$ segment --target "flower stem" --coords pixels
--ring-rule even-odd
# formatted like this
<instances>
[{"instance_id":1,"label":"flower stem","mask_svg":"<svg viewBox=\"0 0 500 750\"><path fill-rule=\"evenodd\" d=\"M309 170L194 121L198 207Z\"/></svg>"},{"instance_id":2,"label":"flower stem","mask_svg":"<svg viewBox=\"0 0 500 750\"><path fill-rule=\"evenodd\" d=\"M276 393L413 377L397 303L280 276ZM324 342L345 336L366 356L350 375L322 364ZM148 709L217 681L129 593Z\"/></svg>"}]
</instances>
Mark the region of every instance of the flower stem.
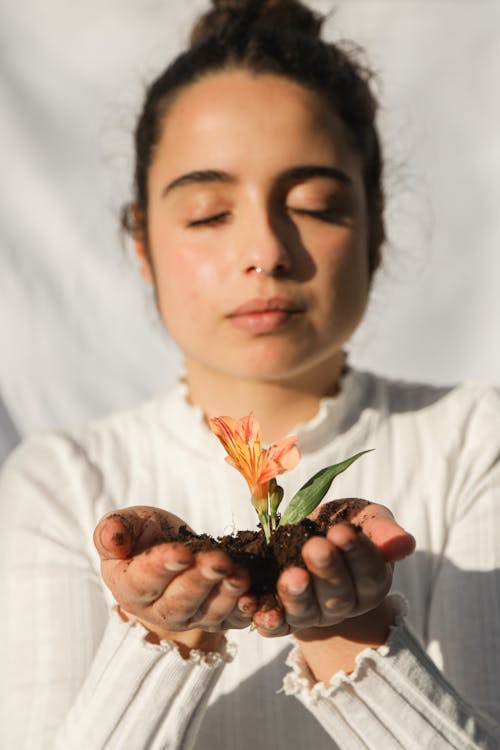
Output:
<instances>
[{"instance_id":1,"label":"flower stem","mask_svg":"<svg viewBox=\"0 0 500 750\"><path fill-rule=\"evenodd\" d=\"M271 533L269 522L269 515L265 512L261 512L263 513L259 513L259 519L264 532L267 543L271 542L270 541Z\"/></svg>"}]
</instances>

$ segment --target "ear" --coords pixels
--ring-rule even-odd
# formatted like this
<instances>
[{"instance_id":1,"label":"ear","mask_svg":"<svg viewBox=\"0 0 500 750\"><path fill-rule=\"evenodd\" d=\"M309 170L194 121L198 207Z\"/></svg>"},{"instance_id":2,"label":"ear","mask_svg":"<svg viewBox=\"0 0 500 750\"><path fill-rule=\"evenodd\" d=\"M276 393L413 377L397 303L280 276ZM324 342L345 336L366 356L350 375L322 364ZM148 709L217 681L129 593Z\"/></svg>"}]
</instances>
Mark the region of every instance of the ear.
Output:
<instances>
[{"instance_id":1,"label":"ear","mask_svg":"<svg viewBox=\"0 0 500 750\"><path fill-rule=\"evenodd\" d=\"M154 277L144 234L142 231L140 233L136 233L133 237L135 253L139 262L139 268L141 275L146 282L152 284L154 283Z\"/></svg>"},{"instance_id":2,"label":"ear","mask_svg":"<svg viewBox=\"0 0 500 750\"><path fill-rule=\"evenodd\" d=\"M128 208L128 215L127 219L130 231L133 238L135 253L139 263L139 268L141 275L146 282L152 284L154 283L154 276L147 244L146 231L146 219L143 213L137 204L130 204Z\"/></svg>"}]
</instances>

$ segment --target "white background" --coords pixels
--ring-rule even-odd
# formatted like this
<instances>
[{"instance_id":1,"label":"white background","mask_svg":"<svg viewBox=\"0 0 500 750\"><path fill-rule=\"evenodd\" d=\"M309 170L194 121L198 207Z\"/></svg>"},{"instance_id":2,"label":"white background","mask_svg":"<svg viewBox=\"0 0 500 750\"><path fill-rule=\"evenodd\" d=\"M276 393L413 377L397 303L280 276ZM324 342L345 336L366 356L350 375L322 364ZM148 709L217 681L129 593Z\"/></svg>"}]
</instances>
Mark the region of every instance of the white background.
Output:
<instances>
[{"instance_id":1,"label":"white background","mask_svg":"<svg viewBox=\"0 0 500 750\"><path fill-rule=\"evenodd\" d=\"M35 431L68 426L139 401L174 382L181 358L158 323L152 300L139 279L130 249L124 248L118 227L119 208L130 196L132 168L132 133L145 86L181 48L196 12L206 5L198 0L20 0L15 3L0 0L0 141L1 147L0 262L0 459L19 437ZM442 383L474 378L500 383L500 6L497 0L340 0L326 27L328 38L346 37L363 45L378 75L382 109L380 120L387 161L388 225L390 240L365 324L355 337L351 361L391 376ZM332 3L317 2L312 6L327 12Z\"/></svg>"}]
</instances>

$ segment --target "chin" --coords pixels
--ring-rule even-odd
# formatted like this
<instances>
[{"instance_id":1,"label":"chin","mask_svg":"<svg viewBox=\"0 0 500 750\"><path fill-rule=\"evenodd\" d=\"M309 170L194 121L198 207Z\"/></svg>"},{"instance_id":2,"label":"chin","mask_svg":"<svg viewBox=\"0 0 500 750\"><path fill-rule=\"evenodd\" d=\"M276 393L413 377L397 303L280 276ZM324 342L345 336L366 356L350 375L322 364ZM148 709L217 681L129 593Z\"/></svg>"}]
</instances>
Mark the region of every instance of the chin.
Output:
<instances>
[{"instance_id":1,"label":"chin","mask_svg":"<svg viewBox=\"0 0 500 750\"><path fill-rule=\"evenodd\" d=\"M285 358L273 357L273 360L262 358L257 361L253 360L245 364L239 360L237 368L232 368L232 375L237 378L285 385L286 382L295 381L307 382L308 378L317 372L318 367L329 369L329 360L333 372L337 357Z\"/></svg>"}]
</instances>

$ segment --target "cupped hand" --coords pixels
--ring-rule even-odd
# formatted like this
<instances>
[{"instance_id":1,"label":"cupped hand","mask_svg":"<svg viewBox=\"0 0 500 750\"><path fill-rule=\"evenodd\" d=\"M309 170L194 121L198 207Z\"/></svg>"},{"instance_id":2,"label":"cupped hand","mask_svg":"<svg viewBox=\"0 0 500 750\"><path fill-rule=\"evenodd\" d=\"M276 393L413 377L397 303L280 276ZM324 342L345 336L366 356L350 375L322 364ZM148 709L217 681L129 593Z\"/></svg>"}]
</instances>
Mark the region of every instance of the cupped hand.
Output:
<instances>
[{"instance_id":1,"label":"cupped hand","mask_svg":"<svg viewBox=\"0 0 500 750\"><path fill-rule=\"evenodd\" d=\"M217 632L230 628L244 628L250 624L257 605L255 597L246 594L250 583L248 572L235 566L228 556L217 549L193 554L184 543L168 541L184 522L176 516L155 507L137 506L110 513L103 517L94 531L94 542L101 558L101 570L103 578L118 604L124 619L134 619L142 623L156 639L167 638L176 639L171 635L189 631ZM196 641L189 641L194 648Z\"/></svg>"},{"instance_id":2,"label":"cupped hand","mask_svg":"<svg viewBox=\"0 0 500 750\"><path fill-rule=\"evenodd\" d=\"M278 581L277 590L281 606L261 607L253 617L257 629L264 636L277 636L309 629L330 627L377 609L383 602L391 586L394 562L412 553L415 547L415 539L396 523L390 511L381 505L357 500L353 511L347 516L346 521L330 527L325 537L313 536L303 546L302 555L307 568L294 566L284 570ZM324 504L334 511L341 501ZM359 533L353 523L362 529ZM325 505L320 511L325 514Z\"/></svg>"}]
</instances>

